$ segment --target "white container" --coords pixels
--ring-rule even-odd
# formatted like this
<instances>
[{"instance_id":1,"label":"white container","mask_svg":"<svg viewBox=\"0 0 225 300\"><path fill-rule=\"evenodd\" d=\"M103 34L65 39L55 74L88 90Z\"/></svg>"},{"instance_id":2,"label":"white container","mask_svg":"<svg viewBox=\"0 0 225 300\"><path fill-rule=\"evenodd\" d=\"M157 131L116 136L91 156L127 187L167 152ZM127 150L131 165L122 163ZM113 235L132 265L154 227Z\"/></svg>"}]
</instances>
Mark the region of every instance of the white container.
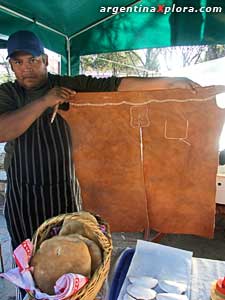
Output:
<instances>
[{"instance_id":1,"label":"white container","mask_svg":"<svg viewBox=\"0 0 225 300\"><path fill-rule=\"evenodd\" d=\"M224 174L219 174L218 176L217 174L216 183L216 203L225 205L225 174L223 175Z\"/></svg>"}]
</instances>

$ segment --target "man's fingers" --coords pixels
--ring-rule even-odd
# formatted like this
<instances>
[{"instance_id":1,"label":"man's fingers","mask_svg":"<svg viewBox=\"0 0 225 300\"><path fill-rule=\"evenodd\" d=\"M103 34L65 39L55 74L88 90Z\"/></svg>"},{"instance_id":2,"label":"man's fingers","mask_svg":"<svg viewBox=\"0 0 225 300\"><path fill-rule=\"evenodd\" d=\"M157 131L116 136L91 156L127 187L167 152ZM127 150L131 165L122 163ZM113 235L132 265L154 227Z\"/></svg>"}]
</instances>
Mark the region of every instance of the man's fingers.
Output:
<instances>
[{"instance_id":1,"label":"man's fingers","mask_svg":"<svg viewBox=\"0 0 225 300\"><path fill-rule=\"evenodd\" d=\"M193 93L197 93L197 88L201 87L200 86L200 85L193 81L190 81L189 83L189 87Z\"/></svg>"},{"instance_id":2,"label":"man's fingers","mask_svg":"<svg viewBox=\"0 0 225 300\"><path fill-rule=\"evenodd\" d=\"M63 87L61 87L59 88L65 92L67 92L67 93L72 95L76 94L76 91Z\"/></svg>"},{"instance_id":3,"label":"man's fingers","mask_svg":"<svg viewBox=\"0 0 225 300\"><path fill-rule=\"evenodd\" d=\"M200 84L197 83L191 80L189 80L189 83L192 87L197 88L197 87L201 87Z\"/></svg>"},{"instance_id":4,"label":"man's fingers","mask_svg":"<svg viewBox=\"0 0 225 300\"><path fill-rule=\"evenodd\" d=\"M187 78L181 77L176 79L173 85L174 88L184 88L189 89L194 93L198 92L197 91L197 88L201 86L200 85L193 81Z\"/></svg>"},{"instance_id":5,"label":"man's fingers","mask_svg":"<svg viewBox=\"0 0 225 300\"><path fill-rule=\"evenodd\" d=\"M61 98L65 99L69 99L72 96L76 94L76 92L72 90L62 87L58 88L56 88L56 95Z\"/></svg>"},{"instance_id":6,"label":"man's fingers","mask_svg":"<svg viewBox=\"0 0 225 300\"><path fill-rule=\"evenodd\" d=\"M64 98L62 99L66 99L71 97L71 93L69 93L65 91L61 90L59 93L59 97Z\"/></svg>"},{"instance_id":7,"label":"man's fingers","mask_svg":"<svg viewBox=\"0 0 225 300\"><path fill-rule=\"evenodd\" d=\"M194 93L196 93L196 86L194 84L190 83L188 83L187 88L189 89Z\"/></svg>"}]
</instances>

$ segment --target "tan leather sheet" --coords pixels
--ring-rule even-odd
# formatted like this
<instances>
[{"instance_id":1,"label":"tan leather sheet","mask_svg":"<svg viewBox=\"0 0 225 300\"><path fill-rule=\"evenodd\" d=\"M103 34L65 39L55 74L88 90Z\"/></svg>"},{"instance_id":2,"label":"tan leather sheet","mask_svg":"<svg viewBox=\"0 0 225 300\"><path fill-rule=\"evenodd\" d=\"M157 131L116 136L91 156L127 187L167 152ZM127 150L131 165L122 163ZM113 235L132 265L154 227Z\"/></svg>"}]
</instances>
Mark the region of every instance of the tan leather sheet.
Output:
<instances>
[{"instance_id":1,"label":"tan leather sheet","mask_svg":"<svg viewBox=\"0 0 225 300\"><path fill-rule=\"evenodd\" d=\"M129 126L130 120L130 116L125 105L118 107L82 107L78 108L72 107L70 111L64 115L72 130L73 144L73 157L75 161L76 174L80 182L83 200L83 205L85 210L89 210L99 214L109 222L113 231L130 231L141 231L146 226L147 212L145 209L146 205L146 196L140 157L139 128L135 129Z\"/></svg>"},{"instance_id":2,"label":"tan leather sheet","mask_svg":"<svg viewBox=\"0 0 225 300\"><path fill-rule=\"evenodd\" d=\"M149 91L141 92L85 93L75 95L74 104L68 112L60 112L70 125L72 134L73 146L73 156L75 163L76 173L81 185L84 209L98 213L110 223L112 231L140 231L147 227L165 233L186 233L212 237L214 228L216 178L218 159L218 143L224 120L225 112L216 106L213 96L220 91L224 91L225 87L199 88L195 95L188 90Z\"/></svg>"}]
</instances>

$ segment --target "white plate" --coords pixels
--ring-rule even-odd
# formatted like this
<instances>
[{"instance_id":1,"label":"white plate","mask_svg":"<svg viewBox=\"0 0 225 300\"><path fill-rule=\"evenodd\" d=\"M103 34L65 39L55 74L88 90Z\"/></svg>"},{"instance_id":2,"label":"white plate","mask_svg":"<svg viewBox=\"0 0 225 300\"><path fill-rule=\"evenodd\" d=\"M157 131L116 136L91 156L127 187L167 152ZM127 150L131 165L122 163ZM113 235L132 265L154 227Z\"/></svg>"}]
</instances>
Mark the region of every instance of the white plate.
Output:
<instances>
[{"instance_id":1,"label":"white plate","mask_svg":"<svg viewBox=\"0 0 225 300\"><path fill-rule=\"evenodd\" d=\"M152 277L146 276L129 276L128 278L131 283L143 286L144 287L152 289L152 288L156 287L157 283L158 285L158 280Z\"/></svg>"},{"instance_id":2,"label":"white plate","mask_svg":"<svg viewBox=\"0 0 225 300\"><path fill-rule=\"evenodd\" d=\"M159 300L188 300L187 296L185 295L176 294L172 293L159 293L158 295L157 293L156 299Z\"/></svg>"},{"instance_id":3,"label":"white plate","mask_svg":"<svg viewBox=\"0 0 225 300\"><path fill-rule=\"evenodd\" d=\"M168 293L181 294L185 293L187 289L187 285L183 283L181 283L174 281L166 280L162 280L164 281L159 281L158 286L164 291Z\"/></svg>"},{"instance_id":4,"label":"white plate","mask_svg":"<svg viewBox=\"0 0 225 300\"><path fill-rule=\"evenodd\" d=\"M155 299L156 295L156 292L152 289L143 287L143 286L138 285L134 284L129 284L127 288L127 293L131 296L137 299L150 300Z\"/></svg>"}]
</instances>

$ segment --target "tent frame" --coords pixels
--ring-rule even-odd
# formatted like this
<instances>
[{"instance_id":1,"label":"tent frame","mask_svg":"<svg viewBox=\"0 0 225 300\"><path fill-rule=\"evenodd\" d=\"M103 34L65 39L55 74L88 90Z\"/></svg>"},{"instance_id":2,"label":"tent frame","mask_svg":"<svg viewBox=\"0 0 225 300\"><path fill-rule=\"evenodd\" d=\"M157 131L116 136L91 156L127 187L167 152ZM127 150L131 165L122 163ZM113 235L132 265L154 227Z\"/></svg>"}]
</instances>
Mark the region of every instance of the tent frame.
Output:
<instances>
[{"instance_id":1,"label":"tent frame","mask_svg":"<svg viewBox=\"0 0 225 300\"><path fill-rule=\"evenodd\" d=\"M106 21L110 19L119 14L120 13L114 14L112 14L106 17L105 17L98 21L84 28L78 32L73 34L69 36L59 31L40 22L35 19L30 18L14 10L8 8L3 5L0 5L0 10L4 11L4 12L19 18L24 19L39 26L51 31L59 35L64 37L66 41L67 64L67 73L70 77L71 73L71 39L72 39L89 30ZM140 0L136 0L126 6L129 7L134 5L142 1Z\"/></svg>"}]
</instances>

